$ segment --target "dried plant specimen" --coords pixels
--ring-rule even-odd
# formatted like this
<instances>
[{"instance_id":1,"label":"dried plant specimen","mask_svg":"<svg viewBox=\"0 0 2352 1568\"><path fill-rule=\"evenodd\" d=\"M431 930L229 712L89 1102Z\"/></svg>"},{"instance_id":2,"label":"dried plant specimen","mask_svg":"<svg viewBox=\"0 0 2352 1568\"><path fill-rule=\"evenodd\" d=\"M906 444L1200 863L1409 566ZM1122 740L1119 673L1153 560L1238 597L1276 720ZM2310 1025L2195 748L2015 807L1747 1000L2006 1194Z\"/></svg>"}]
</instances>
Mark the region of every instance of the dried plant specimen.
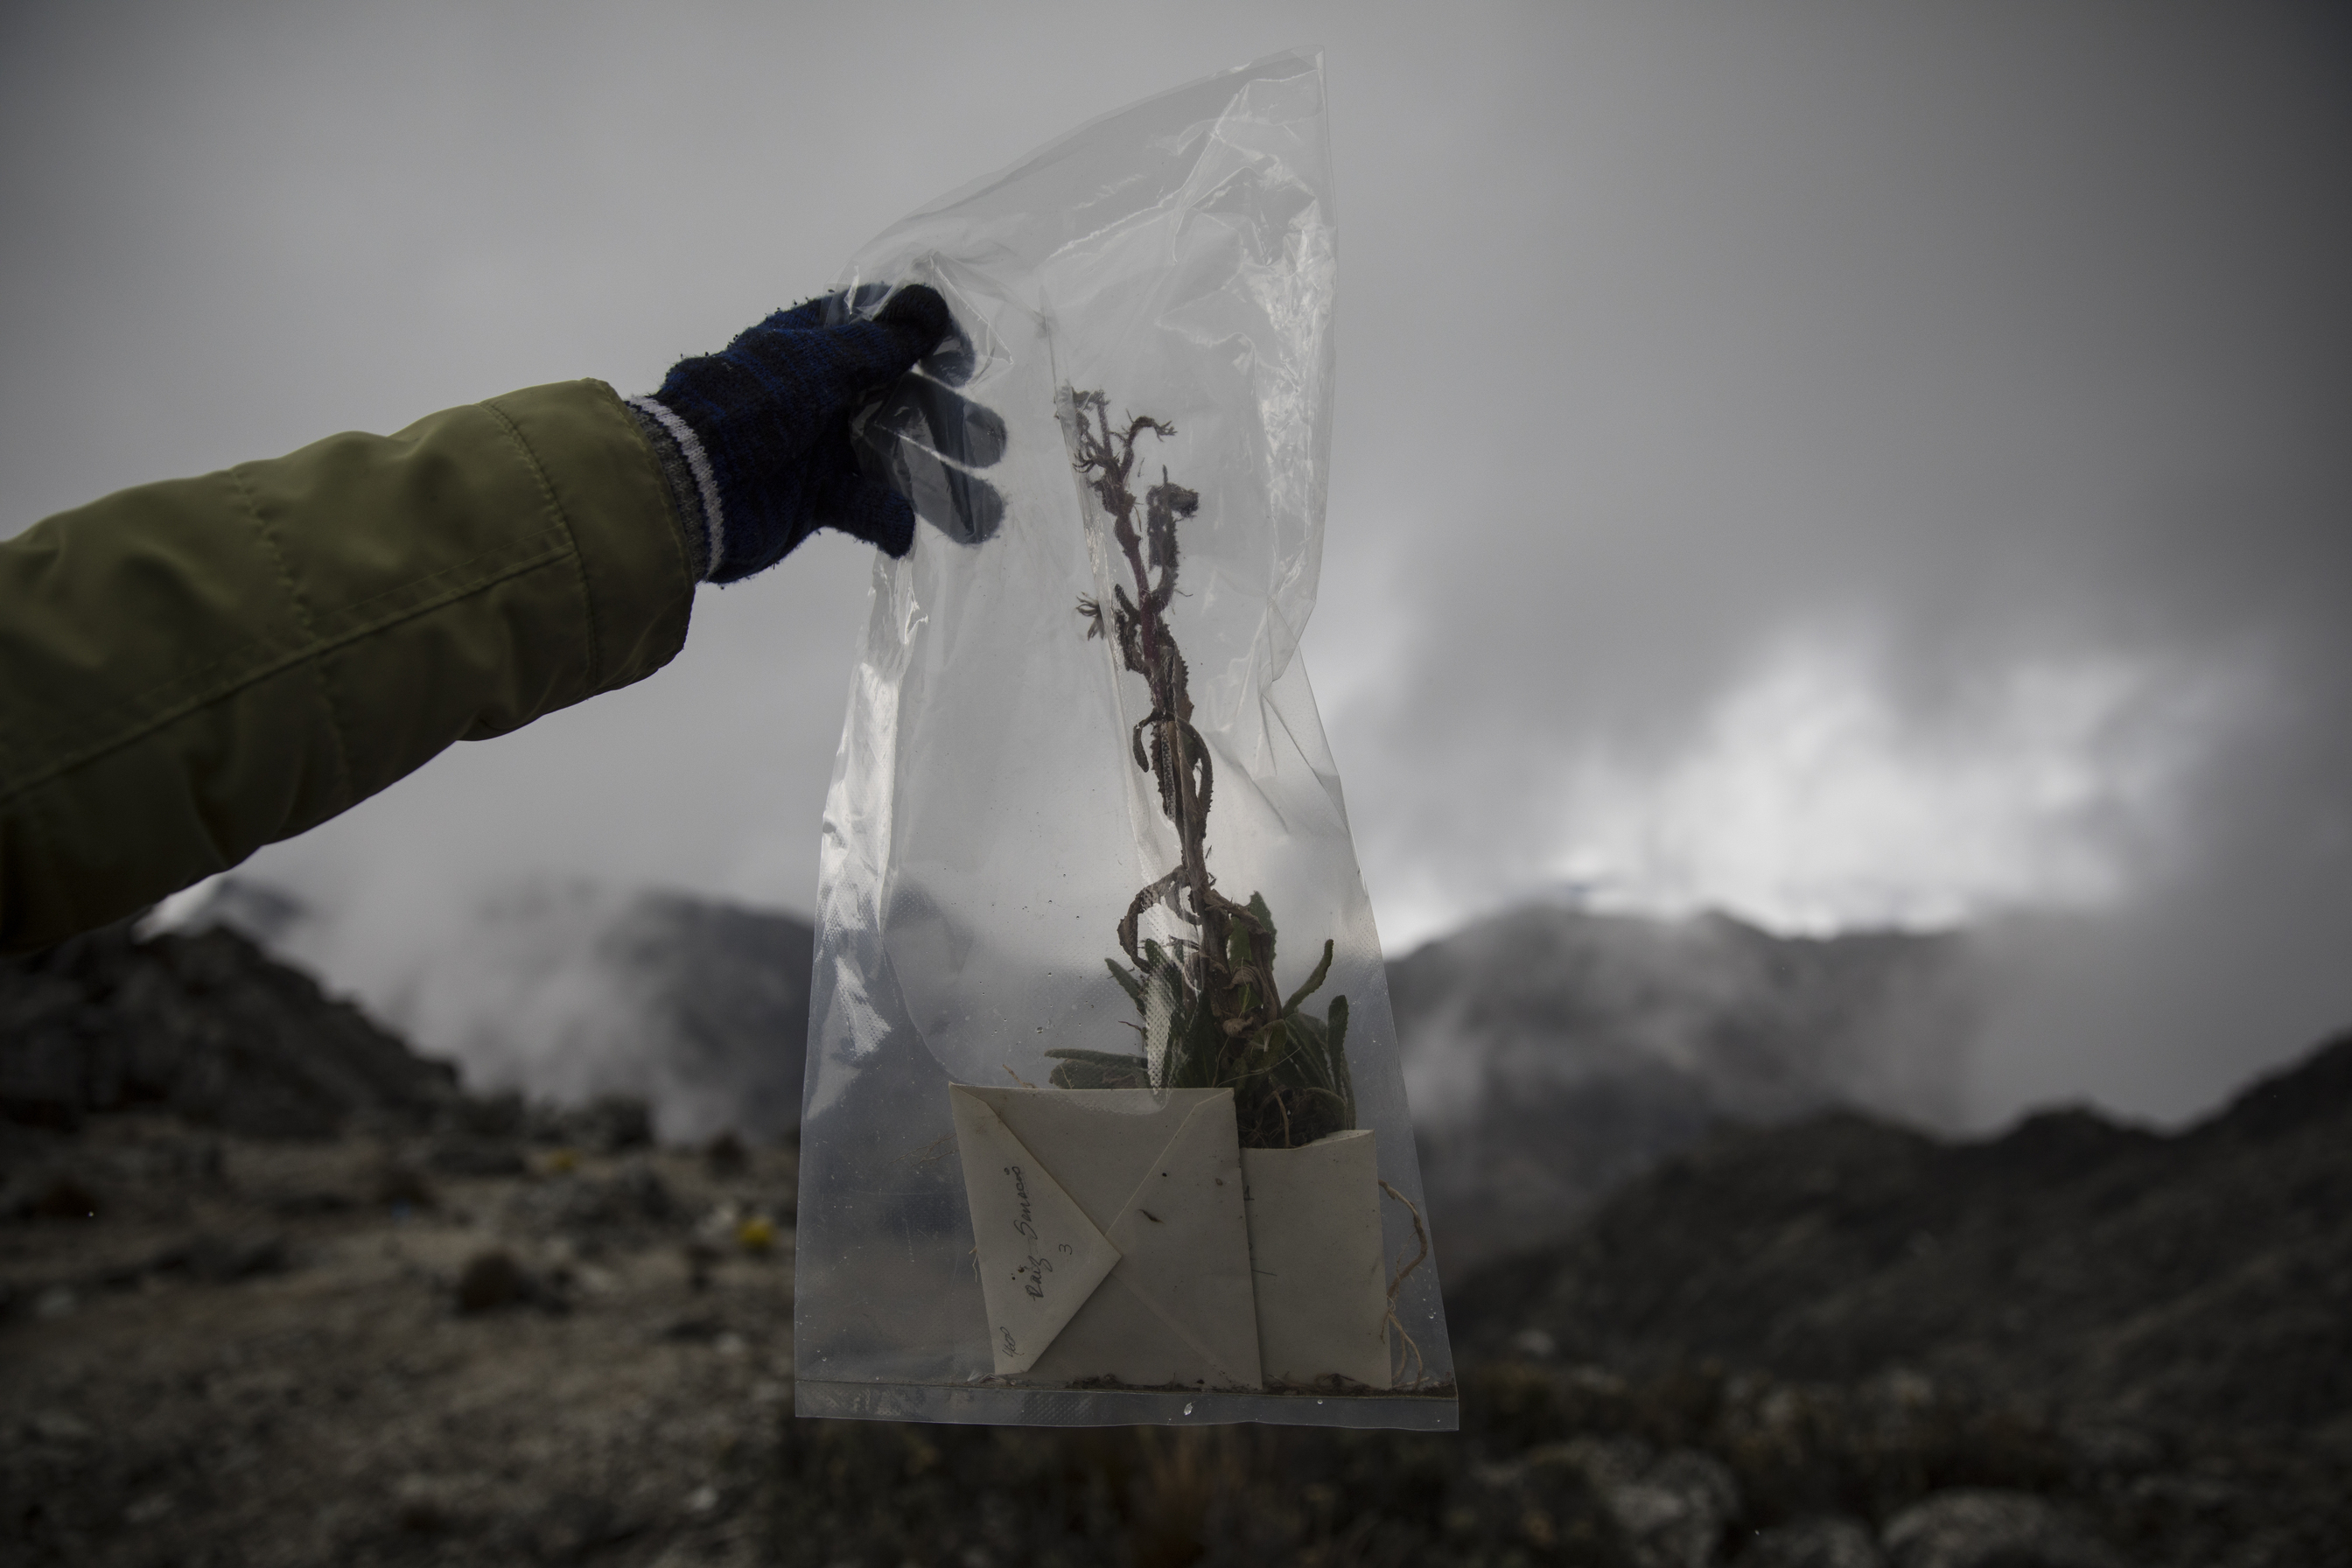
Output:
<instances>
[{"instance_id":1,"label":"dried plant specimen","mask_svg":"<svg viewBox=\"0 0 2352 1568\"><path fill-rule=\"evenodd\" d=\"M1145 416L1112 425L1104 393L1066 390L1064 414L1071 431L1075 466L1103 507L1133 583L1114 584L1112 604L1080 600L1087 637L1108 637L1127 670L1147 680L1151 706L1129 738L1135 765L1155 781L1160 808L1173 827L1180 849L1177 865L1137 892L1117 929L1124 958L1105 961L1140 1015L1141 1055L1056 1048L1051 1082L1061 1088L1232 1088L1241 1143L1244 1148L1291 1148L1355 1125L1356 1109L1345 1053L1348 1001L1335 995L1322 1017L1302 1006L1326 982L1334 953L1329 941L1310 976L1286 999L1275 983L1276 922L1261 894L1239 904L1219 891L1208 865L1207 826L1214 786L1211 751L1193 725L1187 667L1167 618L1180 575L1179 525L1198 511L1197 493L1162 476L1139 497L1132 482L1137 441L1147 432L1162 442L1177 434L1172 424ZM1192 935L1143 938L1139 923L1153 908L1166 909Z\"/></svg>"}]
</instances>

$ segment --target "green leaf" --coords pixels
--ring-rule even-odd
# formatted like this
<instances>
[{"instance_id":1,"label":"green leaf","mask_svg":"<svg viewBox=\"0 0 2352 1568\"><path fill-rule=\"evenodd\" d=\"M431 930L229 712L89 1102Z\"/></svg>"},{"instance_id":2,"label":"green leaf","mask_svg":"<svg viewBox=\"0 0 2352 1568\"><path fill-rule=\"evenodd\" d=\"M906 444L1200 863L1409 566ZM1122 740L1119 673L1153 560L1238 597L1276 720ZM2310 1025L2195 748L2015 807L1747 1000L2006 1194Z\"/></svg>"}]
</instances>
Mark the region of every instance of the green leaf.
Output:
<instances>
[{"instance_id":1,"label":"green leaf","mask_svg":"<svg viewBox=\"0 0 2352 1568\"><path fill-rule=\"evenodd\" d=\"M1343 1126L1356 1126L1357 1110L1351 1075L1345 1054L1345 1041L1350 1013L1345 995L1336 995L1328 1007L1328 1026L1326 1049L1342 1102Z\"/></svg>"},{"instance_id":2,"label":"green leaf","mask_svg":"<svg viewBox=\"0 0 2352 1568\"><path fill-rule=\"evenodd\" d=\"M1066 1089L1149 1088L1148 1066L1145 1058L1065 1047L1046 1050L1045 1056L1058 1062L1048 1079L1055 1088Z\"/></svg>"},{"instance_id":3,"label":"green leaf","mask_svg":"<svg viewBox=\"0 0 2352 1568\"><path fill-rule=\"evenodd\" d=\"M1282 1009L1286 1016L1296 1013L1304 1000L1318 989L1325 982L1334 958L1334 943L1327 939L1320 961L1307 981L1292 994Z\"/></svg>"},{"instance_id":4,"label":"green leaf","mask_svg":"<svg viewBox=\"0 0 2352 1568\"><path fill-rule=\"evenodd\" d=\"M1276 926L1268 906L1261 892L1254 891L1247 906L1253 917L1268 940L1269 964L1274 955L1274 945L1276 935Z\"/></svg>"},{"instance_id":5,"label":"green leaf","mask_svg":"<svg viewBox=\"0 0 2352 1568\"><path fill-rule=\"evenodd\" d=\"M1334 996L1324 1017L1305 1011L1303 1004L1328 983L1337 947L1328 940L1315 969L1271 1022L1240 1037L1227 1037L1218 1005L1234 1017L1250 1016L1259 1000L1253 982L1228 977L1214 1005L1185 966L1206 956L1180 938L1144 941L1139 961L1131 970L1110 959L1105 963L1138 1008L1146 1052L1142 1057L1065 1049L1046 1053L1059 1062L1052 1077L1055 1088L1139 1088L1150 1082L1150 1062L1158 1062L1160 1087L1173 1089L1232 1089L1242 1146L1260 1148L1295 1147L1356 1124L1355 1096L1344 1049L1349 1011L1345 996ZM1255 939L1262 932L1271 944L1275 922L1262 894L1254 894L1247 907L1233 910L1228 945L1236 963L1256 973Z\"/></svg>"}]
</instances>

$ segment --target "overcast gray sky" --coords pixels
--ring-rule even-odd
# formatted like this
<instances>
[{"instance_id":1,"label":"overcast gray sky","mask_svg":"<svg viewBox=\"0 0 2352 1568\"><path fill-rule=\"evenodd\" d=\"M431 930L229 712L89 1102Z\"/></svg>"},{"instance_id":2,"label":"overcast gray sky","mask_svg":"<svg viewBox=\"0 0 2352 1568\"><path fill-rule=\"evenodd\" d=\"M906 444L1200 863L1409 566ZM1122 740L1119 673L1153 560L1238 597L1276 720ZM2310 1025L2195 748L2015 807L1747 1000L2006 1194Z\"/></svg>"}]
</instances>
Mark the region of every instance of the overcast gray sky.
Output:
<instances>
[{"instance_id":1,"label":"overcast gray sky","mask_svg":"<svg viewBox=\"0 0 2352 1568\"><path fill-rule=\"evenodd\" d=\"M2352 28L2340 6L2035 4L2001 5L16 5L0 33L0 531L131 482L205 469L538 382L593 374L628 391L827 282L853 248L898 216L1092 116L1187 79L1302 41L1328 48L1340 244L1340 375L1323 597L1306 643L1391 952L1527 896L1673 912L1713 903L1782 930L1970 922L1985 930L1999 999L1978 1067L1979 1117L2074 1094L2139 1114L2179 1116L2352 1017ZM399 950L486 891L528 875L658 883L803 910L866 574L860 548L826 537L751 584L702 595L688 651L657 678L492 744L469 747L252 868L342 911L353 963Z\"/></svg>"}]
</instances>

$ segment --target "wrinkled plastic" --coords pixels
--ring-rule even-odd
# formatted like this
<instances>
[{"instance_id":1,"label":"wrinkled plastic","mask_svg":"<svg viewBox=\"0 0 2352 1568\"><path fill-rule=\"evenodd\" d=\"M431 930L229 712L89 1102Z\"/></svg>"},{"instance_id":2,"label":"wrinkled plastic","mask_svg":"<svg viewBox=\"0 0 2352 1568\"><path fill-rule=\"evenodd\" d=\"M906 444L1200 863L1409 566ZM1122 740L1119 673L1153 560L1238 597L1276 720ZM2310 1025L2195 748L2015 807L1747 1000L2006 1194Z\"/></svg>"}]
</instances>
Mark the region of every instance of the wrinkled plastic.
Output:
<instances>
[{"instance_id":1,"label":"wrinkled plastic","mask_svg":"<svg viewBox=\"0 0 2352 1568\"><path fill-rule=\"evenodd\" d=\"M1320 56L1293 52L1224 73L1109 116L900 222L858 254L841 288L926 281L945 295L970 345L942 378L988 414L983 470L934 463L912 488L926 522L908 558L876 561L871 609L826 807L804 1104L796 1260L796 1409L804 1415L1067 1425L1246 1420L1449 1430L1454 1424L1452 1367L1433 1264L1421 1227L1422 1194L1377 934L1297 643L1317 594L1331 414L1334 253ZM1299 985L1328 939L1333 962L1318 1000L1344 994L1356 1123L1375 1134L1396 1386L1370 1393L1027 1387L995 1374L948 1086L1046 1086L1063 1050L1133 1049L1138 1006L1108 972L1131 899L1176 863L1179 844L1131 739L1152 698L1108 637L1089 637L1080 602L1109 606L1126 567L1102 505L1074 469L1070 392L1101 391L1111 416L1149 416L1174 426L1137 445L1137 487L1165 473L1199 495L1181 530L1182 580L1167 613L1189 663L1194 724L1213 755L1216 789L1206 836L1215 881L1237 901L1259 892L1280 923L1279 983Z\"/></svg>"}]
</instances>

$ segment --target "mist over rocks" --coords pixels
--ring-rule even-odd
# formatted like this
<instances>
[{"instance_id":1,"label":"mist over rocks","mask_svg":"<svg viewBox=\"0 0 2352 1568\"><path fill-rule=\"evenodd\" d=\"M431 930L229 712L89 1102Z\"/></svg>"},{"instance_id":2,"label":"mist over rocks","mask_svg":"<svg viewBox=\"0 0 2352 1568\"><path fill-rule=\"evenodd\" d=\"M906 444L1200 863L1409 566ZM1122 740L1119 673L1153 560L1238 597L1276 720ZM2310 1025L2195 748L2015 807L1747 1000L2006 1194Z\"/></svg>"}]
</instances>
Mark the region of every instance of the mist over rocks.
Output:
<instances>
[{"instance_id":1,"label":"mist over rocks","mask_svg":"<svg viewBox=\"0 0 2352 1568\"><path fill-rule=\"evenodd\" d=\"M1025 1433L790 1418L790 1290L798 1162L792 1147L655 1148L641 1103L604 1100L570 1110L458 1093L456 1079L230 930L186 926L142 939L121 928L0 970L0 1047L76 1026L87 1110L79 1131L0 1124L0 1527L31 1562L144 1564L166 1554L355 1562L580 1560L599 1542L615 1562L1133 1562L1610 1564L1622 1568L1925 1568L1927 1564L2282 1568L2352 1560L2341 1478L2352 1458L2352 1036L2174 1135L2058 1109L1990 1140L1956 1142L1846 1108L1713 1133L1620 1185L1558 1243L1447 1278L1465 1382L1459 1436L1255 1430ZM183 1059L247 1063L224 1093L268 1108L300 1100L269 1074L307 1069L344 1094L332 1135L236 1132L150 1058L111 1079L95 1070L129 1028L153 1028ZM709 910L603 928L626 963L686 973L739 927ZM205 1056L247 1027L316 1057ZM68 1101L16 1099L10 1111L64 1125ZM6 1081L21 1093L47 1057L5 1056ZM1751 953L1780 954L1777 939L1731 932Z\"/></svg>"},{"instance_id":2,"label":"mist over rocks","mask_svg":"<svg viewBox=\"0 0 2352 1568\"><path fill-rule=\"evenodd\" d=\"M1866 932L1823 938L1781 937L1718 913L1673 921L1531 906L1477 923L1389 963L1388 973L1428 1192L1449 1271L1561 1237L1598 1200L1727 1121L1770 1125L1846 1104L1919 1125L1950 1127L1959 1121L1965 1068L1979 1015L1980 983L1966 935Z\"/></svg>"},{"instance_id":3,"label":"mist over rocks","mask_svg":"<svg viewBox=\"0 0 2352 1568\"><path fill-rule=\"evenodd\" d=\"M140 940L127 922L80 936L35 955L0 960L0 1112L9 1120L71 1130L90 1113L144 1108L165 1109L192 1122L248 1136L328 1138L348 1131L419 1131L449 1114L461 1100L456 1069L417 1056L354 1005L327 996L309 975L275 962L247 936L223 926Z\"/></svg>"},{"instance_id":4,"label":"mist over rocks","mask_svg":"<svg viewBox=\"0 0 2352 1568\"><path fill-rule=\"evenodd\" d=\"M1449 1296L1449 1315L1472 1347L1534 1334L1561 1357L1638 1369L1708 1358L1787 1378L1845 1384L1921 1374L1983 1394L2063 1411L2094 1428L2328 1432L2334 1444L2352 1442L2352 1034L2345 1034L2178 1134L2124 1127L2083 1109L2045 1111L1988 1141L1949 1142L1845 1111L1766 1130L1734 1130L1670 1162L1611 1198L1569 1241L1469 1274Z\"/></svg>"},{"instance_id":5,"label":"mist over rocks","mask_svg":"<svg viewBox=\"0 0 2352 1568\"><path fill-rule=\"evenodd\" d=\"M1843 1110L1772 1129L1730 1129L1622 1188L1564 1242L1451 1279L1447 1300L1469 1407L1480 1395L1530 1442L1577 1445L1594 1428L1664 1428L1731 1465L1756 1533L1739 1568L1801 1563L1892 1568L2011 1563L2053 1568L2224 1563L2285 1568L2352 1560L2352 1034L2346 1034L2180 1132L2154 1133L2075 1109L2034 1114L1997 1138L1951 1142Z\"/></svg>"},{"instance_id":6,"label":"mist over rocks","mask_svg":"<svg viewBox=\"0 0 2352 1568\"><path fill-rule=\"evenodd\" d=\"M313 909L286 891L233 876L210 886L199 901L171 915L184 930L226 924L251 934L281 957L326 976L428 1053L455 1061L473 1093L518 1092L530 1100L573 1108L620 1096L649 1104L656 1135L667 1142L700 1142L725 1131L772 1143L798 1128L814 929L794 916L687 896L574 881L526 881L459 910L438 927L395 944L368 934L362 923Z\"/></svg>"},{"instance_id":7,"label":"mist over rocks","mask_svg":"<svg viewBox=\"0 0 2352 1568\"><path fill-rule=\"evenodd\" d=\"M1450 1269L1559 1237L1597 1201L1727 1121L1769 1125L1847 1104L1932 1128L1957 1123L1979 987L1966 936L1863 933L1820 939L1781 937L1719 914L1676 921L1531 907L1479 922L1390 963L1388 971L1428 1189ZM522 882L481 901L407 945L362 940L349 911L324 913L268 885L229 877L171 916L182 931L231 926L348 990L424 1051L457 1062L467 1089L576 1108L615 1095L646 1100L664 1142L702 1142L728 1129L758 1142L780 1139L798 1125L813 931L797 917L680 895L573 882Z\"/></svg>"}]
</instances>

